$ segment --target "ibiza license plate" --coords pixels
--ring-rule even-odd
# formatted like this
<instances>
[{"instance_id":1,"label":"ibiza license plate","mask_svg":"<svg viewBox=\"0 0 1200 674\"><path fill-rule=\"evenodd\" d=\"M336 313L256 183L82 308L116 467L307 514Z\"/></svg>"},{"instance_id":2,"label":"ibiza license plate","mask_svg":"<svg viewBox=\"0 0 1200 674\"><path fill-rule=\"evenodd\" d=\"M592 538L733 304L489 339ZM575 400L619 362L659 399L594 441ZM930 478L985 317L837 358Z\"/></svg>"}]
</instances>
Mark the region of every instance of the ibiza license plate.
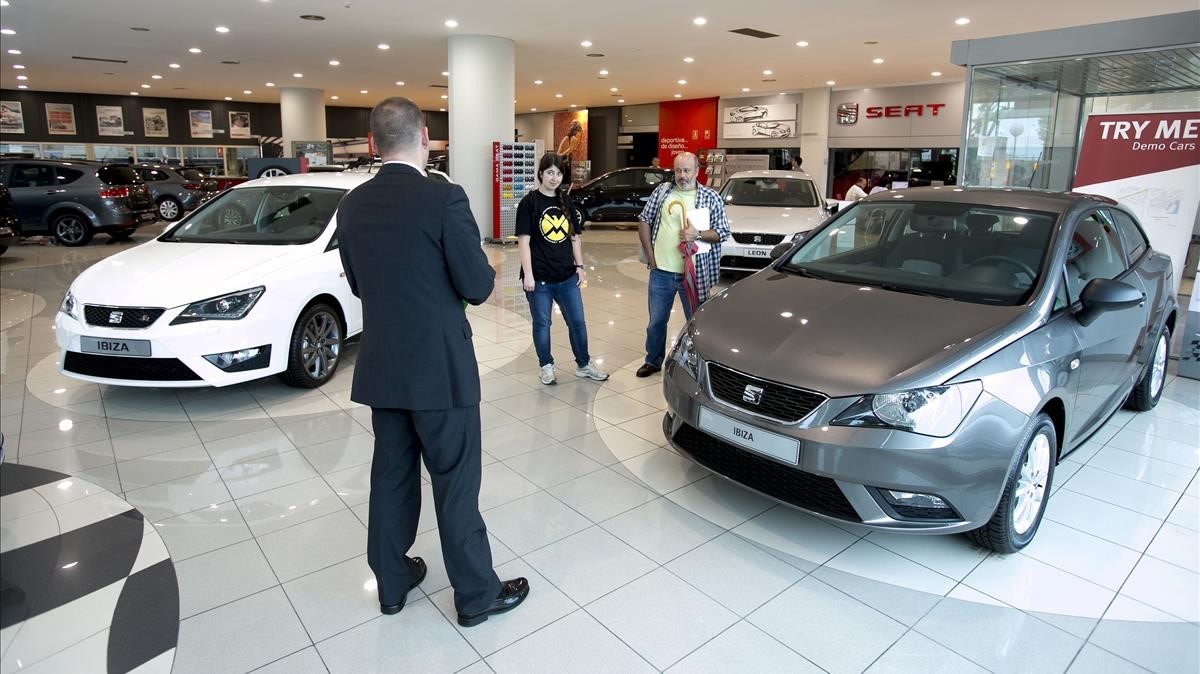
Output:
<instances>
[{"instance_id":1,"label":"ibiza license plate","mask_svg":"<svg viewBox=\"0 0 1200 674\"><path fill-rule=\"evenodd\" d=\"M85 353L120 356L151 357L151 342L147 340L131 340L88 337L84 335L81 339L81 351Z\"/></svg>"},{"instance_id":2,"label":"ibiza license plate","mask_svg":"<svg viewBox=\"0 0 1200 674\"><path fill-rule=\"evenodd\" d=\"M699 426L703 431L727 441L755 452L795 465L799 463L800 444L798 440L766 431L702 407L700 407Z\"/></svg>"}]
</instances>

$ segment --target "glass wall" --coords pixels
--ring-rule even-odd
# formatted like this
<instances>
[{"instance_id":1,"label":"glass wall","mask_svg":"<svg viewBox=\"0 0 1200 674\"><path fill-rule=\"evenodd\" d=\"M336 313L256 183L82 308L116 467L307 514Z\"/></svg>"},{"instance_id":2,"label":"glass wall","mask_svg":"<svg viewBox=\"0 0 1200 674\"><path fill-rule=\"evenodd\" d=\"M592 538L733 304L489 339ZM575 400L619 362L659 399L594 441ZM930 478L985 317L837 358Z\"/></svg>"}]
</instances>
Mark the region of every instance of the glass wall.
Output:
<instances>
[{"instance_id":1,"label":"glass wall","mask_svg":"<svg viewBox=\"0 0 1200 674\"><path fill-rule=\"evenodd\" d=\"M958 183L958 148L867 149L855 148L836 148L830 150L831 183L829 196L840 199L859 178L867 178L867 190L880 186L912 187L954 185Z\"/></svg>"}]
</instances>

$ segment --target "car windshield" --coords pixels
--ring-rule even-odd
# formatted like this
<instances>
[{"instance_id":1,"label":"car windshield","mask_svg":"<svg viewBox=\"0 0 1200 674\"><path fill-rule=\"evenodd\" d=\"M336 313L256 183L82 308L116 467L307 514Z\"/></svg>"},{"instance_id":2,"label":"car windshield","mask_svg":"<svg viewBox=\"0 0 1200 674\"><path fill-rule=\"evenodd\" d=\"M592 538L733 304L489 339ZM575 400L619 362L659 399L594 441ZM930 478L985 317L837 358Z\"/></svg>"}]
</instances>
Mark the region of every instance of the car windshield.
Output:
<instances>
[{"instance_id":1,"label":"car windshield","mask_svg":"<svg viewBox=\"0 0 1200 674\"><path fill-rule=\"evenodd\" d=\"M931 202L869 203L855 205L812 234L779 265L780 270L803 275L914 294L931 295L975 303L1011 306L1025 303L1039 283L1056 219L1055 214L971 204Z\"/></svg>"},{"instance_id":2,"label":"car windshield","mask_svg":"<svg viewBox=\"0 0 1200 674\"><path fill-rule=\"evenodd\" d=\"M204 206L178 225L165 233L159 240L167 242L179 242L278 245L291 245L308 243L316 239L324 231L345 192L339 189L276 185L264 187L253 187L228 190Z\"/></svg>"},{"instance_id":3,"label":"car windshield","mask_svg":"<svg viewBox=\"0 0 1200 674\"><path fill-rule=\"evenodd\" d=\"M822 201L811 180L798 178L766 177L733 178L722 188L721 195L727 205L777 207L816 207L822 205Z\"/></svg>"}]
</instances>

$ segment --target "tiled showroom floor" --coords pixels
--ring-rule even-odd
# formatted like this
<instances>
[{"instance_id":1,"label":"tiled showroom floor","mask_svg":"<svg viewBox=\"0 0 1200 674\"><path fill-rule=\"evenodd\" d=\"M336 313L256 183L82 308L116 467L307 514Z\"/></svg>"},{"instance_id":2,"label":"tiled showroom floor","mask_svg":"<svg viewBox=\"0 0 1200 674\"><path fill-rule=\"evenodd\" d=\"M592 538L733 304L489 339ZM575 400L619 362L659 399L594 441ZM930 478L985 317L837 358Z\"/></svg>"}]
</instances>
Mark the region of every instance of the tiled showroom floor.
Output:
<instances>
[{"instance_id":1,"label":"tiled showroom floor","mask_svg":"<svg viewBox=\"0 0 1200 674\"><path fill-rule=\"evenodd\" d=\"M381 617L365 557L367 484L372 442L369 410L349 401L354 345L331 383L316 391L289 389L273 379L221 390L150 390L98 386L59 376L51 325L67 284L90 263L128 246L99 242L82 249L22 246L0 258L0 404L9 462L72 474L85 487L38 488L57 517L48 518L29 491L3 497L3 553L134 506L150 524L143 547L161 538L178 574L178 648L149 664L158 671L193 672L581 672L588 671L837 672L882 671L1196 672L1200 638L1198 590L1200 385L1172 377L1157 410L1139 415L1122 411L1057 469L1054 495L1037 540L1019 555L988 555L960 537L904 537L839 526L796 512L717 479L664 446L660 378L638 379L646 315L645 271L636 263L636 233L619 229L588 232L584 250L594 270L584 291L592 353L613 375L607 383L574 380L564 326L557 320L553 347L562 367L557 387L538 385L526 303L517 283L515 248L486 248L502 274L492 301L470 311L483 380L484 472L481 500L500 577L528 576L533 592L522 608L468 630L456 626L431 506L424 511L414 553L429 561L429 576L398 616ZM68 607L2 630L3 670L102 671L112 603L89 603L92 594Z\"/></svg>"}]
</instances>

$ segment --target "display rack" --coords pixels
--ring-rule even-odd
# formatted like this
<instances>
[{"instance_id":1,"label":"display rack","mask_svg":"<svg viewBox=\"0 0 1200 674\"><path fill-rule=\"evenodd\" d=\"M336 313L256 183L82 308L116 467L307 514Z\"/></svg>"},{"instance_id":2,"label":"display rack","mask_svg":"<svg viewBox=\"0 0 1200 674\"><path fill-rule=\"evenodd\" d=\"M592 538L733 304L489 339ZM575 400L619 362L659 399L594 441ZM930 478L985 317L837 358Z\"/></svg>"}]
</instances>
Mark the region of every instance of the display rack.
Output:
<instances>
[{"instance_id":1,"label":"display rack","mask_svg":"<svg viewBox=\"0 0 1200 674\"><path fill-rule=\"evenodd\" d=\"M718 189L722 186L725 179L725 164L726 154L725 150L719 149L706 150L705 159L707 171L707 186L714 189Z\"/></svg>"},{"instance_id":2,"label":"display rack","mask_svg":"<svg viewBox=\"0 0 1200 674\"><path fill-rule=\"evenodd\" d=\"M541 140L531 143L493 141L492 146L493 168L492 193L492 236L486 240L490 243L516 243L515 229L516 209L522 198L537 185L536 170L543 146Z\"/></svg>"}]
</instances>

